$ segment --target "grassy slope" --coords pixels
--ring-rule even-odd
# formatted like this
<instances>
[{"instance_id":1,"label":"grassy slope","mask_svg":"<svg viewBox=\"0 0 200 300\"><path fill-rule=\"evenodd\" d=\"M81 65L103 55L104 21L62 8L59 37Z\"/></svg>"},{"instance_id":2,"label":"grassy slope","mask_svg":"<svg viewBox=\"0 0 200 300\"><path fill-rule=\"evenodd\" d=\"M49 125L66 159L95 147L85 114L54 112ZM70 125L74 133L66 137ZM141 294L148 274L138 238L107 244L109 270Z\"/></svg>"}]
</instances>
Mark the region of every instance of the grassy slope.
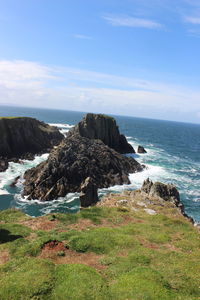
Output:
<instances>
[{"instance_id":1,"label":"grassy slope","mask_svg":"<svg viewBox=\"0 0 200 300\"><path fill-rule=\"evenodd\" d=\"M128 207L94 207L82 210L79 214L60 214L50 215L38 218L30 218L15 210L8 210L0 212L0 260L1 264L0 271L0 299L5 300L32 299L37 300L41 299L60 300L72 299L76 300L103 299L123 300L128 299L163 299L180 299L191 300L200 299L200 237L195 227L173 207L169 205L156 207L158 213L154 215L148 215L137 201L135 209ZM128 195L114 197L120 199L127 199ZM57 241L51 248L49 241Z\"/></svg>"}]
</instances>

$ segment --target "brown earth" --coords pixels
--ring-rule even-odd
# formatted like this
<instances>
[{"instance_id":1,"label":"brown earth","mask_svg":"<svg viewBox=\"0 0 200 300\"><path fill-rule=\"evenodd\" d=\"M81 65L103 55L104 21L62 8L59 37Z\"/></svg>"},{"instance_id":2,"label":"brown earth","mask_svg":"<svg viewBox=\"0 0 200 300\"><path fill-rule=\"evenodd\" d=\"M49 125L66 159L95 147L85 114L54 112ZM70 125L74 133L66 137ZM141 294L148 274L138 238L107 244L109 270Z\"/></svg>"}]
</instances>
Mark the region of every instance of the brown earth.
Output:
<instances>
[{"instance_id":1,"label":"brown earth","mask_svg":"<svg viewBox=\"0 0 200 300\"><path fill-rule=\"evenodd\" d=\"M82 264L87 265L93 267L98 270L104 269L106 267L99 263L99 259L103 256L92 253L79 253L75 251L66 248L65 244L62 242L54 241L50 241L43 246L41 253L39 256L39 258L51 259L54 263L59 264ZM58 256L59 252L60 252L64 253L62 255L64 256Z\"/></svg>"}]
</instances>

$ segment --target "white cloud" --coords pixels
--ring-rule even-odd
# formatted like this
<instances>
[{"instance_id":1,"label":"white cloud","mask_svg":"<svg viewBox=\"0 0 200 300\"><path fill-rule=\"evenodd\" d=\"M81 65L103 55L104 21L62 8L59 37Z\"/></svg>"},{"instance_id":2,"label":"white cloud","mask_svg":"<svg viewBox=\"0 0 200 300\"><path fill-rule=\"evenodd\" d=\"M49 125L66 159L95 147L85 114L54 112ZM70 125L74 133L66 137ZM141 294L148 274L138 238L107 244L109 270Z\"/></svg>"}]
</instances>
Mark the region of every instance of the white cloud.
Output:
<instances>
[{"instance_id":1,"label":"white cloud","mask_svg":"<svg viewBox=\"0 0 200 300\"><path fill-rule=\"evenodd\" d=\"M186 16L185 19L186 22L196 25L200 25L200 17Z\"/></svg>"},{"instance_id":2,"label":"white cloud","mask_svg":"<svg viewBox=\"0 0 200 300\"><path fill-rule=\"evenodd\" d=\"M26 61L0 61L0 104L11 103L16 105L55 108L74 110L87 111L151 117L155 117L154 112L158 112L157 115L163 118L169 118L169 115L174 115L176 120L176 115L188 112L196 112L200 111L200 90L196 90L185 87L172 85L135 78L128 78L84 70L69 68L65 68L57 66L53 67L46 66L38 63ZM168 117L164 116L167 111Z\"/></svg>"},{"instance_id":3,"label":"white cloud","mask_svg":"<svg viewBox=\"0 0 200 300\"><path fill-rule=\"evenodd\" d=\"M137 27L151 29L159 29L163 27L162 24L152 20L142 18L138 18L129 16L122 16L108 15L104 15L103 18L104 19L110 24L113 26L117 26L132 27Z\"/></svg>"},{"instance_id":4,"label":"white cloud","mask_svg":"<svg viewBox=\"0 0 200 300\"><path fill-rule=\"evenodd\" d=\"M92 39L92 37L87 35L79 34L74 34L74 36L73 34L74 38L79 39L83 39L88 40Z\"/></svg>"}]
</instances>

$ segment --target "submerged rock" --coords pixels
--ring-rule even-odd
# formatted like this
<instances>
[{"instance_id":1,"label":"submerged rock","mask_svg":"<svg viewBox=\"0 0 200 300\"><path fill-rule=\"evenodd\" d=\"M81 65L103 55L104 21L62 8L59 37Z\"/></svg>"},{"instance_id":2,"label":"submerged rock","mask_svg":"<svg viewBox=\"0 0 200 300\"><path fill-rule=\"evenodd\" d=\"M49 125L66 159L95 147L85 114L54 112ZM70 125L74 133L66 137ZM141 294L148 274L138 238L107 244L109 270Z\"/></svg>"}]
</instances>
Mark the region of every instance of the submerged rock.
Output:
<instances>
[{"instance_id":1,"label":"submerged rock","mask_svg":"<svg viewBox=\"0 0 200 300\"><path fill-rule=\"evenodd\" d=\"M102 141L93 139L86 138L74 133L63 140L57 148L52 150L47 161L42 163L37 167L27 171L24 176L25 180L24 187L24 195L29 195L28 199L38 199L44 201L56 199L62 197L71 192L81 192L81 185L86 184L86 180L89 176L91 181L98 187L96 188L105 188L116 185L129 184L129 173L139 172L143 170L143 167L135 159L124 156L105 145ZM88 202L92 203L89 199Z\"/></svg>"},{"instance_id":2,"label":"submerged rock","mask_svg":"<svg viewBox=\"0 0 200 300\"><path fill-rule=\"evenodd\" d=\"M142 154L147 153L147 152L144 147L139 145L137 150L137 154L138 153Z\"/></svg>"},{"instance_id":3,"label":"submerged rock","mask_svg":"<svg viewBox=\"0 0 200 300\"><path fill-rule=\"evenodd\" d=\"M135 151L132 146L128 143L125 136L121 134L120 135L119 129L114 118L105 115L88 113L83 119L83 120L76 125L70 132L69 135L78 134L83 137L86 137L90 139L98 139L102 141L106 145L112 148L118 152L123 154L128 153L135 153Z\"/></svg>"},{"instance_id":4,"label":"submerged rock","mask_svg":"<svg viewBox=\"0 0 200 300\"><path fill-rule=\"evenodd\" d=\"M63 138L63 136L56 127L51 126L35 119L26 117L16 117L12 118L0 118L0 171L4 171L8 166L8 161L16 161L20 158L25 159L33 159L35 154L39 154L49 152L51 148L55 145L59 144Z\"/></svg>"}]
</instances>

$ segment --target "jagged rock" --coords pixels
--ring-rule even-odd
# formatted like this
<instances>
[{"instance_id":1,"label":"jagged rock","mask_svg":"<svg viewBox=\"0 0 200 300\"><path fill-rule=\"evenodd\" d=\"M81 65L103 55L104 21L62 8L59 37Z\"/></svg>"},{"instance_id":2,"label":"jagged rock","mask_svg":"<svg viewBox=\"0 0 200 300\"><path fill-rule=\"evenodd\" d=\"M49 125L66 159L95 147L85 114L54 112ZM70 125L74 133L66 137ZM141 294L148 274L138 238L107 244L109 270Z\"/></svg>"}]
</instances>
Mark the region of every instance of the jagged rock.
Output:
<instances>
[{"instance_id":1,"label":"jagged rock","mask_svg":"<svg viewBox=\"0 0 200 300\"><path fill-rule=\"evenodd\" d=\"M53 146L58 144L63 139L63 135L59 132L57 128L44 123L32 118L24 117L16 117L12 118L0 118L0 171L5 171L8 166L8 161L16 161L20 158L25 159L33 159L35 154L40 154L49 151Z\"/></svg>"},{"instance_id":2,"label":"jagged rock","mask_svg":"<svg viewBox=\"0 0 200 300\"><path fill-rule=\"evenodd\" d=\"M145 180L142 186L141 191L145 192L146 193L150 196L155 197L159 197L166 201L171 201L178 205L180 204L180 196L178 191L176 187L172 184L165 184L160 182L156 182L154 183L148 178L149 179Z\"/></svg>"},{"instance_id":3,"label":"jagged rock","mask_svg":"<svg viewBox=\"0 0 200 300\"><path fill-rule=\"evenodd\" d=\"M132 146L128 143L125 136L121 134L120 135L119 129L114 118L105 115L88 113L83 119L83 120L76 125L69 133L69 135L78 134L83 137L86 137L92 139L98 139L104 142L104 144L112 148L118 152L123 154L128 153L135 153L135 151Z\"/></svg>"},{"instance_id":4,"label":"jagged rock","mask_svg":"<svg viewBox=\"0 0 200 300\"><path fill-rule=\"evenodd\" d=\"M38 199L44 201L56 199L63 196L71 192L80 192L81 184L85 181L87 177L91 178L98 188L105 188L116 185L129 184L129 174L143 170L143 167L137 161L132 158L124 156L107 146L101 141L82 137L77 134L66 137L57 148L52 150L47 161L42 163L35 168L29 170L25 173L24 194L29 195L28 199Z\"/></svg>"},{"instance_id":5,"label":"jagged rock","mask_svg":"<svg viewBox=\"0 0 200 300\"><path fill-rule=\"evenodd\" d=\"M4 172L8 167L8 160L1 157L0 158L0 172Z\"/></svg>"},{"instance_id":6,"label":"jagged rock","mask_svg":"<svg viewBox=\"0 0 200 300\"><path fill-rule=\"evenodd\" d=\"M137 150L137 154L138 153L142 154L147 153L147 152L144 147L139 145Z\"/></svg>"},{"instance_id":7,"label":"jagged rock","mask_svg":"<svg viewBox=\"0 0 200 300\"><path fill-rule=\"evenodd\" d=\"M94 181L91 177L87 177L85 181L81 184L81 188L80 199L81 207L87 207L93 205L98 202L99 198L98 200L97 186Z\"/></svg>"}]
</instances>

